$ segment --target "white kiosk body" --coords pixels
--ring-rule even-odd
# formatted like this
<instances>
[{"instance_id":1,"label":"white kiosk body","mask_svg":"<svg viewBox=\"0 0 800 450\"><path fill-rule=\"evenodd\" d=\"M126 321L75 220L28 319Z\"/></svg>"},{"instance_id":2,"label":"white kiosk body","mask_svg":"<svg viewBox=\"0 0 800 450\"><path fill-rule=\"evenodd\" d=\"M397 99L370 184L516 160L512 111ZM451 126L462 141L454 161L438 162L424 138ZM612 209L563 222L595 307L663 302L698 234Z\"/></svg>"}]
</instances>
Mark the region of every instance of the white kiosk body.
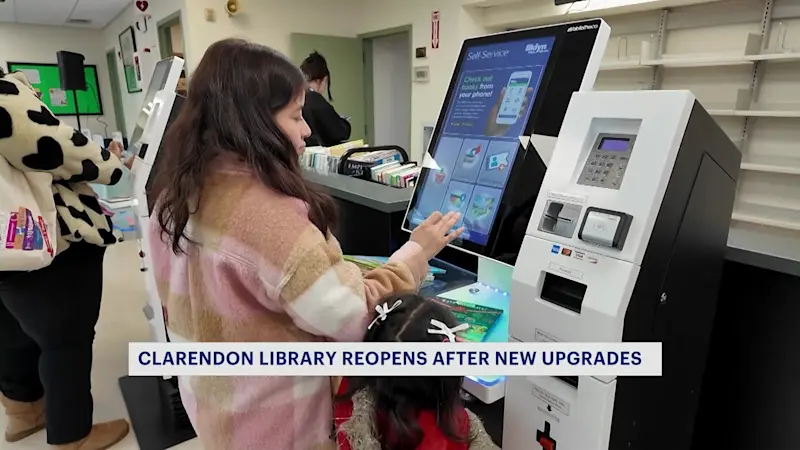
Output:
<instances>
[{"instance_id":1,"label":"white kiosk body","mask_svg":"<svg viewBox=\"0 0 800 450\"><path fill-rule=\"evenodd\" d=\"M144 274L148 298L143 310L149 324L151 339L156 342L168 342L160 299L155 284L154 276L148 271L153 266L149 254L148 226L154 199L150 199L150 190L155 174L153 170L165 131L178 109L174 105L182 98L175 93L184 63L181 58L173 57L158 62L151 80L134 136L138 140L132 143L136 155L132 170L135 219L141 262L141 270Z\"/></svg>"},{"instance_id":2,"label":"white kiosk body","mask_svg":"<svg viewBox=\"0 0 800 450\"><path fill-rule=\"evenodd\" d=\"M511 292L509 335L513 342L663 342L663 377L511 377L506 383L503 450L634 450L688 450L706 361L741 158L739 150L689 91L639 91L631 92L578 92L573 95L514 270Z\"/></svg>"}]
</instances>

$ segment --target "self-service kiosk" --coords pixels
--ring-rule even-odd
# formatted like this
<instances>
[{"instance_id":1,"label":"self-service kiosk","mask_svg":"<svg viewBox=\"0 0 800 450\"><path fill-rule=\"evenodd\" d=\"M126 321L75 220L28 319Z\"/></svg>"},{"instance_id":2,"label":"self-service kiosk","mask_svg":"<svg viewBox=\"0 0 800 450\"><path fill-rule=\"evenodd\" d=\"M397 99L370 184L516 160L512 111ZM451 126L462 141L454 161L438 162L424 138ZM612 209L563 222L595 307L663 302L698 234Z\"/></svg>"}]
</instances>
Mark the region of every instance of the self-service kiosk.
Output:
<instances>
[{"instance_id":1,"label":"self-service kiosk","mask_svg":"<svg viewBox=\"0 0 800 450\"><path fill-rule=\"evenodd\" d=\"M136 156L132 169L135 222L141 262L141 269L144 274L147 296L147 301L143 310L149 325L151 338L154 342L167 342L167 335L160 301L153 276L149 271L152 266L151 259L148 253L149 247L147 228L155 199L152 191L155 174L154 168L157 164L162 139L169 123L175 118L180 107L183 97L175 93L185 62L176 56L160 61L156 64L133 135L132 143Z\"/></svg>"},{"instance_id":2,"label":"self-service kiosk","mask_svg":"<svg viewBox=\"0 0 800 450\"><path fill-rule=\"evenodd\" d=\"M502 313L481 339L486 342L508 342L509 296L512 270L517 259L528 222L571 96L575 91L587 91L593 88L611 30L602 19L589 20L488 35L464 41L428 150L439 169L423 169L406 213L403 228L410 232L435 211L459 211L463 217L456 227L464 226L466 230L450 247L478 256L477 282L438 294L442 300L491 308ZM463 388L484 403L492 403L504 397L506 377L466 377Z\"/></svg>"},{"instance_id":3,"label":"self-service kiosk","mask_svg":"<svg viewBox=\"0 0 800 450\"><path fill-rule=\"evenodd\" d=\"M689 450L717 300L741 158L740 151L689 91L637 91L633 92L578 92L573 95L514 269L511 292L509 334L513 342L663 342L663 377L512 377L506 383L503 450Z\"/></svg>"}]
</instances>

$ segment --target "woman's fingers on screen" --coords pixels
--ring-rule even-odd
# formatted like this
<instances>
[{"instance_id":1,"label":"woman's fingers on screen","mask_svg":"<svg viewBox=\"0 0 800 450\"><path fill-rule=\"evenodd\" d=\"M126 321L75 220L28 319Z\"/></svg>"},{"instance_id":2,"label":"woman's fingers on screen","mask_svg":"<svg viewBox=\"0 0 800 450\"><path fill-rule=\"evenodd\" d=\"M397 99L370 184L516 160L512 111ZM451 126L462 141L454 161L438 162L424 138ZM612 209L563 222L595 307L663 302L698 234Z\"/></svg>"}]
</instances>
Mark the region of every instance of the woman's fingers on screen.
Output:
<instances>
[{"instance_id":1,"label":"woman's fingers on screen","mask_svg":"<svg viewBox=\"0 0 800 450\"><path fill-rule=\"evenodd\" d=\"M440 221L442 220L443 216L441 212L437 211L431 213L419 227L424 228L437 227Z\"/></svg>"},{"instance_id":2,"label":"woman's fingers on screen","mask_svg":"<svg viewBox=\"0 0 800 450\"><path fill-rule=\"evenodd\" d=\"M449 244L451 242L453 241L459 237L465 230L463 226L458 229L452 233L447 236L447 240Z\"/></svg>"},{"instance_id":3,"label":"woman's fingers on screen","mask_svg":"<svg viewBox=\"0 0 800 450\"><path fill-rule=\"evenodd\" d=\"M443 216L441 212L439 211L435 211L429 215L425 222L429 225L435 225L439 222L440 222Z\"/></svg>"},{"instance_id":4,"label":"woman's fingers on screen","mask_svg":"<svg viewBox=\"0 0 800 450\"><path fill-rule=\"evenodd\" d=\"M449 232L453 228L460 218L460 213L454 213L450 212L441 223L440 228L440 232L444 235Z\"/></svg>"}]
</instances>

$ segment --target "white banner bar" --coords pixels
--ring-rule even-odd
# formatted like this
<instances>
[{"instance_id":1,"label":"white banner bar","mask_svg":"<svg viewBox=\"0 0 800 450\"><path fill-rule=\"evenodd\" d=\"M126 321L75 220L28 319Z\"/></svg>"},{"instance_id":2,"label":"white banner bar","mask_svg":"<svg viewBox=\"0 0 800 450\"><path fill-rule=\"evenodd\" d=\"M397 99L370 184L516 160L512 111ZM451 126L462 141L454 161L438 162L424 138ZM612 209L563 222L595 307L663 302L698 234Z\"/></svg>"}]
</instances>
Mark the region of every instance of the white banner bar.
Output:
<instances>
[{"instance_id":1,"label":"white banner bar","mask_svg":"<svg viewBox=\"0 0 800 450\"><path fill-rule=\"evenodd\" d=\"M421 343L129 343L129 375L135 376L451 376L662 376L662 347L660 343Z\"/></svg>"}]
</instances>

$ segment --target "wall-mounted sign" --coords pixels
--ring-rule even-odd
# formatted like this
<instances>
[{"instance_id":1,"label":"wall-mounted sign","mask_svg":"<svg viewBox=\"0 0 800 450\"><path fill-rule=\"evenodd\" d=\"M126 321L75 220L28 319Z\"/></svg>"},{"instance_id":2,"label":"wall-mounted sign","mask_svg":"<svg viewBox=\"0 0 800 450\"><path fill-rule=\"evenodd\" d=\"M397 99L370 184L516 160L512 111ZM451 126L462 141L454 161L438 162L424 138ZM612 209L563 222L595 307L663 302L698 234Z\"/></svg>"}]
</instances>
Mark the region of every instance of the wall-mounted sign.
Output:
<instances>
[{"instance_id":1,"label":"wall-mounted sign","mask_svg":"<svg viewBox=\"0 0 800 450\"><path fill-rule=\"evenodd\" d=\"M431 49L439 49L440 23L440 18L439 11L435 11L432 13L431 24Z\"/></svg>"}]
</instances>

